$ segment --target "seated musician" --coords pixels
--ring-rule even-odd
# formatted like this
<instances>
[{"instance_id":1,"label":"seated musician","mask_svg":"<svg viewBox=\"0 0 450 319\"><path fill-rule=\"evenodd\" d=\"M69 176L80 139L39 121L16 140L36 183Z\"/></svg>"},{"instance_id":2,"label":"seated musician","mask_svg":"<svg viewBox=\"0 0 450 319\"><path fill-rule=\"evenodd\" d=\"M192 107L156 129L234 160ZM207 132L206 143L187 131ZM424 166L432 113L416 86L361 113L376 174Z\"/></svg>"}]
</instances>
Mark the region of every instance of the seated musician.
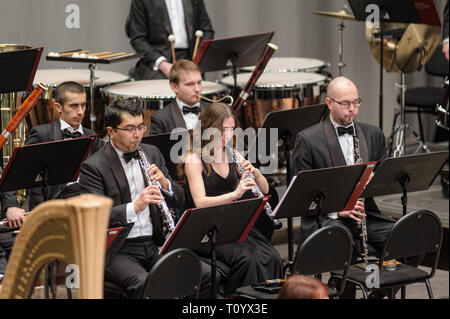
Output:
<instances>
[{"instance_id":1,"label":"seated musician","mask_svg":"<svg viewBox=\"0 0 450 319\"><path fill-rule=\"evenodd\" d=\"M25 142L26 145L46 142L96 134L91 130L82 126L82 122L86 109L86 93L84 88L79 84L75 82L63 82L55 89L55 106L61 117L53 122L36 126L31 129L30 133ZM2 213L5 214L9 222L10 227L20 227L24 220L24 210L18 207L15 191L5 193L2 202ZM29 211L39 204L43 201L42 188L36 188L31 190L29 202ZM48 198L50 199L58 197L62 190L67 185L62 184L58 185L52 185L48 187ZM95 152L105 144L101 140L96 139L92 148L91 154Z\"/></svg>"},{"instance_id":2,"label":"seated musician","mask_svg":"<svg viewBox=\"0 0 450 319\"><path fill-rule=\"evenodd\" d=\"M176 128L193 129L197 122L200 113L208 104L201 102L199 96L202 91L202 78L200 69L195 63L183 59L176 62L171 68L169 78L170 87L176 95L176 99L167 105L162 109L151 115L150 135L154 134L169 133Z\"/></svg>"},{"instance_id":3,"label":"seated musician","mask_svg":"<svg viewBox=\"0 0 450 319\"><path fill-rule=\"evenodd\" d=\"M182 187L178 185L171 179L165 166L163 157L158 148L154 146L140 143L146 128L143 118L143 111L139 104L130 99L113 101L105 110L105 124L110 140L103 149L91 156L82 164L79 183L86 192L109 197L113 200L113 206L110 218L110 227L116 227L123 226L123 229L107 251L105 265L105 280L122 287L129 298L142 298L145 281L151 268L159 259L158 249L163 243L168 234L163 232L162 223L164 212L154 206L164 199L168 206L177 213L184 204L184 193ZM202 270L203 275L201 285L200 296L210 296L210 267L205 264ZM151 177L143 175L143 171L148 171ZM142 157L146 157L148 165L144 164ZM161 187L154 185L153 181L159 182Z\"/></svg>"},{"instance_id":4,"label":"seated musician","mask_svg":"<svg viewBox=\"0 0 450 319\"><path fill-rule=\"evenodd\" d=\"M201 137L207 129L216 129L217 135L207 141L201 140L201 149L195 151L192 145L196 145L191 142L191 151L179 165L180 171L183 170L186 178L186 188L193 202L190 207L202 207L229 203L236 200L255 197L250 190L257 185L263 193L267 194L269 187L266 178L238 153L236 155L246 173L241 175L237 170L237 166L233 161L231 152L228 145L233 138L233 130L238 122L230 107L223 103L216 102L211 104L201 112L197 126L201 131ZM232 295L238 287L254 284L269 279L282 277L282 261L279 254L270 241L254 227L249 234L244 242L221 245L217 247L217 259L231 268L230 276L225 284L225 295ZM211 142L215 147L210 150L218 150L212 154L204 152ZM256 180L252 179L247 176L248 172L254 173Z\"/></svg>"}]
</instances>

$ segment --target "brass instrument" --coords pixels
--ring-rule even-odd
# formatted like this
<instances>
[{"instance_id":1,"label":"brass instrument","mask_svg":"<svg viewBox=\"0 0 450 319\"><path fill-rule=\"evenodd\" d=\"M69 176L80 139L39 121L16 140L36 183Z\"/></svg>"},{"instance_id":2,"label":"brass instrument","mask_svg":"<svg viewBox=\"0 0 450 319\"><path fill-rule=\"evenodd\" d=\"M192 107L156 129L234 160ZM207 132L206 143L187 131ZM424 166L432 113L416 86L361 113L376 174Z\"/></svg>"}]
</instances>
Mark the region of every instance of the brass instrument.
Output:
<instances>
[{"instance_id":1,"label":"brass instrument","mask_svg":"<svg viewBox=\"0 0 450 319\"><path fill-rule=\"evenodd\" d=\"M57 260L62 260L69 264L79 268L75 282L79 284L77 295L79 299L103 299L104 259L110 211L112 206L112 199L91 194L85 194L65 200L51 200L38 205L28 217L15 241L2 285L0 297L9 299L14 298L19 299L30 298L39 272L48 264Z\"/></svg>"},{"instance_id":2,"label":"brass instrument","mask_svg":"<svg viewBox=\"0 0 450 319\"><path fill-rule=\"evenodd\" d=\"M162 231L164 236L164 240L168 238L175 228L174 215L167 205L167 203L163 199L157 206L161 214L162 218ZM162 188L161 184L157 180L153 180L149 171L150 165L144 152L140 149L138 150L140 157L139 161L148 185L154 185L158 186L161 191Z\"/></svg>"},{"instance_id":3,"label":"brass instrument","mask_svg":"<svg viewBox=\"0 0 450 319\"><path fill-rule=\"evenodd\" d=\"M368 264L368 248L367 244L368 238L367 230L366 217L359 217L361 221L358 225L358 226L361 230L360 236L361 238L362 247L361 258L365 264ZM359 140L356 133L356 127L354 126L355 131L353 135L354 149L354 164L359 164L363 163L363 160L360 154L359 144ZM359 201L364 201L364 199L360 197Z\"/></svg>"}]
</instances>

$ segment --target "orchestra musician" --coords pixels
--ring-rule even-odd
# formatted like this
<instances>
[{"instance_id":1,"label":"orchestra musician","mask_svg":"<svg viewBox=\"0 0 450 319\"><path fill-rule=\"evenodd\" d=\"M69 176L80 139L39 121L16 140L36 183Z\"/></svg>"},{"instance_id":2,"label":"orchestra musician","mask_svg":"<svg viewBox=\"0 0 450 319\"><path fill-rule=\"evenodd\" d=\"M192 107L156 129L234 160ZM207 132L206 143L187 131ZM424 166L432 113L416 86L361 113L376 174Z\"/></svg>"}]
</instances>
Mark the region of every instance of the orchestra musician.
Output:
<instances>
[{"instance_id":1,"label":"orchestra musician","mask_svg":"<svg viewBox=\"0 0 450 319\"><path fill-rule=\"evenodd\" d=\"M132 46L136 52L144 54L133 69L130 70L130 76L136 80L155 79L159 78L162 79L169 77L169 72L172 66L174 58L172 55L171 43L168 39L169 35L173 35L175 39L173 46L176 57L176 60L183 59L191 59L196 41L195 35L197 30L203 31L203 40L208 40L213 38L214 32L203 0L132 0L128 18L126 24L126 32Z\"/></svg>"},{"instance_id":2,"label":"orchestra musician","mask_svg":"<svg viewBox=\"0 0 450 319\"><path fill-rule=\"evenodd\" d=\"M104 148L89 158L82 164L79 183L85 192L110 197L113 201L110 219L110 227L124 227L107 251L105 263L105 280L122 287L129 298L142 298L145 281L151 268L159 258L158 249L164 242L160 211L150 209L149 205L165 200L168 207L179 213L184 204L184 193L182 187L176 184L168 174L163 157L157 147L140 143L146 128L143 118L143 111L139 104L131 99L113 101L105 110L105 125L110 141ZM202 280L200 290L200 297L210 295L210 267L202 263ZM144 168L140 162L140 156L139 151L143 152L151 165L148 169L152 179L160 183L161 188L148 183L143 173Z\"/></svg>"},{"instance_id":3,"label":"orchestra musician","mask_svg":"<svg viewBox=\"0 0 450 319\"><path fill-rule=\"evenodd\" d=\"M176 95L176 99L167 105L162 109L152 114L151 119L150 134L170 133L174 128L193 129L197 123L198 118L200 113L208 104L201 101L199 96L202 91L202 78L200 69L194 62L182 59L176 62L172 67L170 71L169 81L171 88Z\"/></svg>"},{"instance_id":4,"label":"orchestra musician","mask_svg":"<svg viewBox=\"0 0 450 319\"><path fill-rule=\"evenodd\" d=\"M208 140L201 140L201 149L193 149L194 143L191 143L190 151L179 165L179 171L185 175L188 207L203 207L213 205L225 204L236 200L255 197L251 191L252 187L257 185L264 194L268 194L269 186L267 180L249 161L245 161L242 156L236 152L246 173L240 176L230 154L228 144L232 142L234 129L239 122L228 105L218 102L211 104L201 112L197 126L194 131L198 128L201 136L209 136L208 129L215 129L218 135ZM224 285L225 296L232 295L238 287L255 284L268 279L279 278L282 274L282 262L279 254L270 241L258 231L254 226L244 242L221 245L217 246L217 259L229 266L231 270L228 278ZM210 142L214 144L213 154L206 152ZM254 175L255 180L248 177L248 171Z\"/></svg>"},{"instance_id":5,"label":"orchestra musician","mask_svg":"<svg viewBox=\"0 0 450 319\"><path fill-rule=\"evenodd\" d=\"M82 126L82 122L86 111L86 93L84 87L75 82L69 81L60 84L55 91L55 106L60 116L56 121L49 123L36 126L31 129L30 133L25 142L26 145L66 139L97 134L95 132ZM16 197L16 191L5 193L2 199L2 216L7 218L10 227L19 227L23 224L25 210L19 207ZM44 200L41 188L31 189L28 207L30 211ZM62 184L59 185L52 185L48 187L48 199L57 198L66 185ZM103 146L104 142L96 138L90 154L95 152Z\"/></svg>"}]
</instances>

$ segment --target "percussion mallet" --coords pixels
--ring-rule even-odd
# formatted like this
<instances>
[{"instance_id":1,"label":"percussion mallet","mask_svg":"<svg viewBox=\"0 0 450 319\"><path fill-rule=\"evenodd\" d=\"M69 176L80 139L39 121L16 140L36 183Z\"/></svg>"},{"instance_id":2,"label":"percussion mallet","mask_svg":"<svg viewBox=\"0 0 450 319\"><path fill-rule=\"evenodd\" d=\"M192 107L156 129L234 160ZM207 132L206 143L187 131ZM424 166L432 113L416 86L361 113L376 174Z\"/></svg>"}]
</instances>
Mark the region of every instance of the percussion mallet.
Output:
<instances>
[{"instance_id":1,"label":"percussion mallet","mask_svg":"<svg viewBox=\"0 0 450 319\"><path fill-rule=\"evenodd\" d=\"M200 30L198 30L195 32L196 40L194 48L192 60L194 60L195 56L196 56L197 52L200 42L200 38L204 37L203 36L203 32Z\"/></svg>"},{"instance_id":2,"label":"percussion mallet","mask_svg":"<svg viewBox=\"0 0 450 319\"><path fill-rule=\"evenodd\" d=\"M175 64L176 60L174 44L175 38L176 37L172 34L171 33L168 37L169 42L170 40L171 45L171 49L173 60L173 64Z\"/></svg>"}]
</instances>

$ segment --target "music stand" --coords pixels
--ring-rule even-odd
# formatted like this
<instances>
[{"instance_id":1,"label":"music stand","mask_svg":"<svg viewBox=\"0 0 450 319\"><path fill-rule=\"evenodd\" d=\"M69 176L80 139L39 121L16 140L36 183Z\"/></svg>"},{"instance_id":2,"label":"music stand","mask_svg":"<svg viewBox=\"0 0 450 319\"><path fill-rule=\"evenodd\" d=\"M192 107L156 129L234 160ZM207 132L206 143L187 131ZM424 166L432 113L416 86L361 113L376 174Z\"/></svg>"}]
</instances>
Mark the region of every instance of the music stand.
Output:
<instances>
[{"instance_id":1,"label":"music stand","mask_svg":"<svg viewBox=\"0 0 450 319\"><path fill-rule=\"evenodd\" d=\"M165 133L146 136L143 137L141 142L147 144L153 145L158 147L164 158L166 167L167 167L170 176L176 181L180 180L177 169L178 160L181 155L180 150L183 151L183 144L179 142L187 139L189 142L189 131L185 130L180 130L173 134L175 138L171 138L172 133ZM179 144L180 148L172 148L177 144ZM175 152L176 149L179 152ZM173 157L174 161L171 161Z\"/></svg>"},{"instance_id":2,"label":"music stand","mask_svg":"<svg viewBox=\"0 0 450 319\"><path fill-rule=\"evenodd\" d=\"M261 197L250 199L237 201L221 205L190 209L186 210L178 222L173 232L163 245L160 250L161 255L169 251L179 248L187 248L196 251L201 251L210 248L211 262L211 297L215 299L216 284L215 280L216 266L216 246L219 245L244 241L262 211L264 206L268 199L267 197Z\"/></svg>"},{"instance_id":3,"label":"music stand","mask_svg":"<svg viewBox=\"0 0 450 319\"><path fill-rule=\"evenodd\" d=\"M379 100L379 126L381 130L383 127L383 75L384 34L385 22L407 23L414 23L440 26L440 20L434 4L432 0L421 0L419 5L416 7L414 0L399 0L395 1L385 0L348 0L356 20L363 21L367 21L368 16L373 14L371 10L366 11L368 5L376 6L379 10L380 44L380 77Z\"/></svg>"},{"instance_id":4,"label":"music stand","mask_svg":"<svg viewBox=\"0 0 450 319\"><path fill-rule=\"evenodd\" d=\"M25 145L21 147L16 147L0 179L0 192L14 191L19 189L41 187L45 202L48 198L48 193L47 186L76 181L78 177L81 163L87 157L97 135L91 135L71 139L41 143ZM64 154L64 160L63 160L55 154Z\"/></svg>"},{"instance_id":5,"label":"music stand","mask_svg":"<svg viewBox=\"0 0 450 319\"><path fill-rule=\"evenodd\" d=\"M233 96L237 97L237 68L248 66L256 65L266 49L267 45L271 40L275 32L273 31L261 33L242 36L232 37L202 41L197 54L192 62L197 64L203 72L218 71L232 68L234 83Z\"/></svg>"},{"instance_id":6,"label":"music stand","mask_svg":"<svg viewBox=\"0 0 450 319\"><path fill-rule=\"evenodd\" d=\"M13 51L4 52L0 53L0 94L5 93L27 91L31 90L36 71L44 48L42 47L35 47L35 48Z\"/></svg>"},{"instance_id":7,"label":"music stand","mask_svg":"<svg viewBox=\"0 0 450 319\"><path fill-rule=\"evenodd\" d=\"M261 127L258 131L257 136L249 148L249 154L257 154L256 159L256 163L260 168L263 174L266 172L261 162L260 157L270 155L270 135L271 129L277 129L278 139L282 139L285 144L284 153L286 164L287 184L289 185L291 177L290 152L294 145L296 136L300 131L313 125L319 122L323 117L327 108L327 104L316 104L318 105L305 106L289 110L274 111L267 114ZM288 259L292 261L293 255L292 235L293 229L293 223L292 218L288 218ZM265 155L261 154L261 147L265 147L264 149ZM265 142L265 145L259 145ZM269 154L266 153L269 149Z\"/></svg>"},{"instance_id":8,"label":"music stand","mask_svg":"<svg viewBox=\"0 0 450 319\"><path fill-rule=\"evenodd\" d=\"M364 190L361 196L365 198L370 197L397 194L402 194L401 200L403 211L403 215L407 214L407 193L412 192L426 190L430 187L444 165L448 158L449 151L440 151L431 153L411 155L394 158L388 158L381 163L372 179Z\"/></svg>"}]
</instances>

